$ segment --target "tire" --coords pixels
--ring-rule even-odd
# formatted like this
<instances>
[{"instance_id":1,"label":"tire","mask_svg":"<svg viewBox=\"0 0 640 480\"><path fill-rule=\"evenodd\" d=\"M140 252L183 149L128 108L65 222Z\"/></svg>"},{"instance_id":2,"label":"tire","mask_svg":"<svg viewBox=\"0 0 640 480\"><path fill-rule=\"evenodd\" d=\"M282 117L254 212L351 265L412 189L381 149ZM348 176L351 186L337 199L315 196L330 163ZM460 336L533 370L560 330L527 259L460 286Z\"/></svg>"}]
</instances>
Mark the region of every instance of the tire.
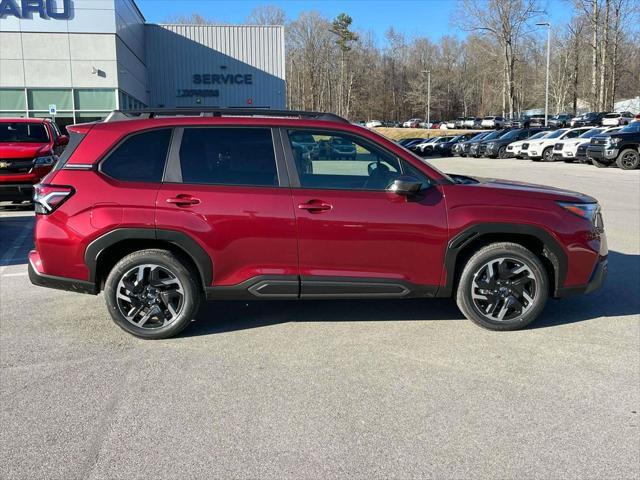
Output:
<instances>
[{"instance_id":1,"label":"tire","mask_svg":"<svg viewBox=\"0 0 640 480\"><path fill-rule=\"evenodd\" d=\"M522 329L535 320L542 311L548 298L549 282L547 271L538 257L526 248L518 244L507 242L489 244L472 255L465 265L458 283L456 294L457 305L466 318L486 329L500 331L508 331ZM512 273L522 268L526 269L516 274ZM485 313L485 306L488 306L489 313ZM481 288L486 285L486 289Z\"/></svg>"},{"instance_id":2,"label":"tire","mask_svg":"<svg viewBox=\"0 0 640 480\"><path fill-rule=\"evenodd\" d=\"M546 162L553 162L553 147L548 147L543 150L542 154L541 161Z\"/></svg>"},{"instance_id":3,"label":"tire","mask_svg":"<svg viewBox=\"0 0 640 480\"><path fill-rule=\"evenodd\" d=\"M137 337L145 339L162 339L175 336L187 327L198 312L203 296L198 273L182 258L166 250L156 249L147 249L134 252L124 257L113 267L106 280L104 293L108 310L114 322L125 331ZM136 311L129 320L123 311L131 309L128 313ZM142 281L138 280L142 270Z\"/></svg>"},{"instance_id":4,"label":"tire","mask_svg":"<svg viewBox=\"0 0 640 480\"><path fill-rule=\"evenodd\" d=\"M632 170L637 169L640 165L640 152L634 149L626 149L619 153L616 162L617 166L621 169L626 170Z\"/></svg>"},{"instance_id":5,"label":"tire","mask_svg":"<svg viewBox=\"0 0 640 480\"><path fill-rule=\"evenodd\" d=\"M599 161L595 159L591 159L592 164L597 167L600 168L607 168L611 165L610 164L604 163Z\"/></svg>"},{"instance_id":6,"label":"tire","mask_svg":"<svg viewBox=\"0 0 640 480\"><path fill-rule=\"evenodd\" d=\"M497 156L499 159L503 159L507 158L506 155L506 151L507 151L505 146L501 146L498 151Z\"/></svg>"}]
</instances>

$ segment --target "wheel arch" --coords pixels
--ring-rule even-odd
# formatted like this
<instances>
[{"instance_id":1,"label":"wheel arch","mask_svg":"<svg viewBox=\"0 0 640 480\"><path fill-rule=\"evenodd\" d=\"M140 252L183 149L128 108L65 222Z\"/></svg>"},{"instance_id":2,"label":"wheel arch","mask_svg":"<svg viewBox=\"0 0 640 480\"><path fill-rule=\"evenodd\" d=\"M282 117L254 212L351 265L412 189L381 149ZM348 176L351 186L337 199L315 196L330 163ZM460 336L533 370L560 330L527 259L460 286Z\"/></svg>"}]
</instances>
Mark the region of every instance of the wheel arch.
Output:
<instances>
[{"instance_id":1,"label":"wheel arch","mask_svg":"<svg viewBox=\"0 0 640 480\"><path fill-rule=\"evenodd\" d=\"M84 257L89 273L89 281L95 284L100 289L110 270L120 259L134 251L150 248L162 248L170 251L182 257L193 266L199 274L201 284L204 289L212 284L213 276L213 265L209 256L199 243L184 233L171 230L158 230L150 228L123 228L113 230L93 240L86 248Z\"/></svg>"},{"instance_id":2,"label":"wheel arch","mask_svg":"<svg viewBox=\"0 0 640 480\"><path fill-rule=\"evenodd\" d=\"M539 257L547 270L549 277L551 293L556 296L559 289L563 286L567 271L567 256L560 244L550 233L539 227L523 224L507 224L491 223L470 226L449 240L447 245L444 268L446 277L446 282L438 291L437 297L450 297L453 293L467 260L482 247L492 243L509 241L526 247Z\"/></svg>"}]
</instances>

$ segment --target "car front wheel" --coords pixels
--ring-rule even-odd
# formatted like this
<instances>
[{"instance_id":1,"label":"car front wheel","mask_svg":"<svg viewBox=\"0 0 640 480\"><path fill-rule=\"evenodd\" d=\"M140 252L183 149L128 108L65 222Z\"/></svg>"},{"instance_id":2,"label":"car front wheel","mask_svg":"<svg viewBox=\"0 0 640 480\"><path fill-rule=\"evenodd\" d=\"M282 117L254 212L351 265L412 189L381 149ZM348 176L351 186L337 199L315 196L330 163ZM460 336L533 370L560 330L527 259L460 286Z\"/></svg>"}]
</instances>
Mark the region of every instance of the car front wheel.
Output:
<instances>
[{"instance_id":1,"label":"car front wheel","mask_svg":"<svg viewBox=\"0 0 640 480\"><path fill-rule=\"evenodd\" d=\"M632 170L637 169L640 164L640 152L633 149L624 149L619 155L616 161L617 166L624 170Z\"/></svg>"},{"instance_id":2,"label":"car front wheel","mask_svg":"<svg viewBox=\"0 0 640 480\"><path fill-rule=\"evenodd\" d=\"M552 162L553 160L553 147L548 147L543 151L542 156L542 161L547 162Z\"/></svg>"},{"instance_id":3,"label":"car front wheel","mask_svg":"<svg viewBox=\"0 0 640 480\"><path fill-rule=\"evenodd\" d=\"M466 317L483 328L504 331L521 329L536 319L543 309L547 301L549 284L547 273L539 258L528 249L518 244L507 242L491 244L482 248L471 257L465 266L459 281L456 295L457 305Z\"/></svg>"},{"instance_id":4,"label":"car front wheel","mask_svg":"<svg viewBox=\"0 0 640 480\"><path fill-rule=\"evenodd\" d=\"M105 283L105 297L108 309L115 323L122 329L135 336L146 339L162 339L176 335L189 325L198 311L203 295L198 282L198 274L182 259L167 250L155 249L135 251L121 259L110 272Z\"/></svg>"}]
</instances>

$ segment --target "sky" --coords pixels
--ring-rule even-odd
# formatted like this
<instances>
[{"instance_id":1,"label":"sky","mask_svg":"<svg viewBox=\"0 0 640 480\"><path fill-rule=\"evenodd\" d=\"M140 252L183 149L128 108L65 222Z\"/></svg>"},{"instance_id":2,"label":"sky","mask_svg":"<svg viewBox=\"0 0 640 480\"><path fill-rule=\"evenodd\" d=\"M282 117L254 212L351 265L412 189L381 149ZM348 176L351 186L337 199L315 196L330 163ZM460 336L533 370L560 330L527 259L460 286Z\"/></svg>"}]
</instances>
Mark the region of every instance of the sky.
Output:
<instances>
[{"instance_id":1,"label":"sky","mask_svg":"<svg viewBox=\"0 0 640 480\"><path fill-rule=\"evenodd\" d=\"M305 1L301 0L267 1L242 0L135 0L149 23L161 23L171 17L184 16L197 13L209 19L234 24L241 24L256 6L270 4L278 6L286 12L288 19L295 19L301 11L315 10L331 19L343 12L348 13L353 19L354 30L373 31L377 40L383 39L385 31L391 26L408 37L426 36L432 40L437 40L444 35L464 36L464 32L459 31L452 22L452 15L456 8L456 0L344 0L340 1L328 0ZM552 24L566 23L571 15L571 8L566 0L541 0L545 6Z\"/></svg>"}]
</instances>

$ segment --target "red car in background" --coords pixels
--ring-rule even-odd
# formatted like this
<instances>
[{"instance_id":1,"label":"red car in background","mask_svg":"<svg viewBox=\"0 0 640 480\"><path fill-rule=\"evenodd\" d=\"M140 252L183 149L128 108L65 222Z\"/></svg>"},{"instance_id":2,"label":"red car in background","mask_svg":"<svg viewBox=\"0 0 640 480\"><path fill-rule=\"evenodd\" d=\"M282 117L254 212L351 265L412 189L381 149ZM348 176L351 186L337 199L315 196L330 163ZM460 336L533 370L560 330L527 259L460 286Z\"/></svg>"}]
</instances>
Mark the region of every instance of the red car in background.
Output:
<instances>
[{"instance_id":1,"label":"red car in background","mask_svg":"<svg viewBox=\"0 0 640 480\"><path fill-rule=\"evenodd\" d=\"M24 118L0 118L0 201L22 201L30 199L33 191L33 185L39 183L44 176L51 171L64 147L68 142L68 137L61 134L56 124L48 119Z\"/></svg>"}]
</instances>

